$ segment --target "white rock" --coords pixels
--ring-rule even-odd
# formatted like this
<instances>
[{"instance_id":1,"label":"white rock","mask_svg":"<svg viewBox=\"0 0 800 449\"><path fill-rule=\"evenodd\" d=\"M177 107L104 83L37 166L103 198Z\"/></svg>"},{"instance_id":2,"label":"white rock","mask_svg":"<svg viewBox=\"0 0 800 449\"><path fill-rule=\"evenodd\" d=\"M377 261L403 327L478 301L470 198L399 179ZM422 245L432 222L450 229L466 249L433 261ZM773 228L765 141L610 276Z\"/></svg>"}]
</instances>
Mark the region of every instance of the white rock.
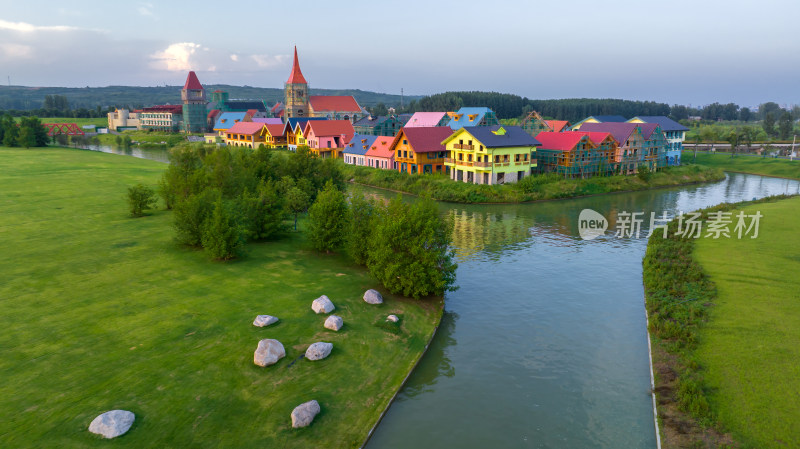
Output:
<instances>
[{"instance_id":1,"label":"white rock","mask_svg":"<svg viewBox=\"0 0 800 449\"><path fill-rule=\"evenodd\" d=\"M399 317L393 314L392 314L388 316L387 317L387 321L394 322L392 323L396 323L399 321Z\"/></svg>"},{"instance_id":2,"label":"white rock","mask_svg":"<svg viewBox=\"0 0 800 449\"><path fill-rule=\"evenodd\" d=\"M363 297L364 301L370 304L382 304L383 300L382 296L378 291L373 289L370 289L365 292Z\"/></svg>"},{"instance_id":3,"label":"white rock","mask_svg":"<svg viewBox=\"0 0 800 449\"><path fill-rule=\"evenodd\" d=\"M340 330L343 325L343 319L336 315L331 315L325 320L324 327L331 330L336 331Z\"/></svg>"},{"instance_id":4,"label":"white rock","mask_svg":"<svg viewBox=\"0 0 800 449\"><path fill-rule=\"evenodd\" d=\"M309 346L305 354L306 359L314 361L323 359L330 355L333 348L333 344L325 342L316 342Z\"/></svg>"},{"instance_id":5,"label":"white rock","mask_svg":"<svg viewBox=\"0 0 800 449\"><path fill-rule=\"evenodd\" d=\"M135 417L134 413L124 410L113 410L104 413L96 417L90 424L88 430L93 433L101 435L106 438L113 438L125 434L133 424Z\"/></svg>"},{"instance_id":6,"label":"white rock","mask_svg":"<svg viewBox=\"0 0 800 449\"><path fill-rule=\"evenodd\" d=\"M322 296L314 300L312 304L312 309L315 313L320 314L324 314L329 313L335 309L334 305L331 301L326 295L322 295Z\"/></svg>"},{"instance_id":7,"label":"white rock","mask_svg":"<svg viewBox=\"0 0 800 449\"><path fill-rule=\"evenodd\" d=\"M315 400L311 400L294 408L291 414L292 424L292 428L298 428L305 427L311 424L315 417L321 411L319 403Z\"/></svg>"},{"instance_id":8,"label":"white rock","mask_svg":"<svg viewBox=\"0 0 800 449\"><path fill-rule=\"evenodd\" d=\"M265 367L274 364L286 355L284 347L278 340L272 339L264 339L259 342L257 349L254 354L254 363L259 366Z\"/></svg>"},{"instance_id":9,"label":"white rock","mask_svg":"<svg viewBox=\"0 0 800 449\"><path fill-rule=\"evenodd\" d=\"M254 321L252 325L259 327L265 327L275 323L279 320L278 318L273 316L267 315L258 315Z\"/></svg>"}]
</instances>

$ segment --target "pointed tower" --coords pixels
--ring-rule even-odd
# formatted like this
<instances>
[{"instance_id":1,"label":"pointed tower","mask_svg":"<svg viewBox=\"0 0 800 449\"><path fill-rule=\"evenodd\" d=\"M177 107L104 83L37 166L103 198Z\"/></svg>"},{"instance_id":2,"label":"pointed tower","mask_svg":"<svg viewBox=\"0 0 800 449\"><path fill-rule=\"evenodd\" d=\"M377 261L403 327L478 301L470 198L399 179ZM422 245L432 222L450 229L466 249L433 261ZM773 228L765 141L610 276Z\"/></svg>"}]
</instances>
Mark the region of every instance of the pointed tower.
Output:
<instances>
[{"instance_id":1,"label":"pointed tower","mask_svg":"<svg viewBox=\"0 0 800 449\"><path fill-rule=\"evenodd\" d=\"M308 106L308 84L300 69L299 64L296 46L294 47L294 60L291 73L285 85L285 118L304 117L308 116L309 107Z\"/></svg>"},{"instance_id":2,"label":"pointed tower","mask_svg":"<svg viewBox=\"0 0 800 449\"><path fill-rule=\"evenodd\" d=\"M181 93L183 104L183 130L188 133L205 132L207 124L206 101L205 91L203 87L200 83L194 71L190 71L188 75L184 86Z\"/></svg>"}]
</instances>

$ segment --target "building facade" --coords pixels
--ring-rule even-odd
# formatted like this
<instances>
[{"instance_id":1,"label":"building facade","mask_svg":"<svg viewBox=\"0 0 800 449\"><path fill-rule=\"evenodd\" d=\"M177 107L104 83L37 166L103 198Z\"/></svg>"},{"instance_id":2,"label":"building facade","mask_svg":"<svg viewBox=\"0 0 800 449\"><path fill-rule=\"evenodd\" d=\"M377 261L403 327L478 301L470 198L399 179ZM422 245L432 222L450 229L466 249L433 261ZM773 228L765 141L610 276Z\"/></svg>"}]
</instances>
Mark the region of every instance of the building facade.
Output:
<instances>
[{"instance_id":1,"label":"building facade","mask_svg":"<svg viewBox=\"0 0 800 449\"><path fill-rule=\"evenodd\" d=\"M630 123L657 123L661 128L664 134L666 140L665 149L665 161L668 166L681 165L681 156L685 139L685 135L689 128L665 116L637 116L627 121Z\"/></svg>"},{"instance_id":2,"label":"building facade","mask_svg":"<svg viewBox=\"0 0 800 449\"><path fill-rule=\"evenodd\" d=\"M480 184L495 184L512 183L532 174L537 168L536 152L540 143L519 126L507 126L495 125L487 126L463 127L455 132L443 142L447 151L445 163L449 168L450 178L456 181Z\"/></svg>"},{"instance_id":3,"label":"building facade","mask_svg":"<svg viewBox=\"0 0 800 449\"><path fill-rule=\"evenodd\" d=\"M341 152L351 140L354 134L353 126L349 120L319 120L307 122L303 133L306 145L310 148L311 152L321 158L336 158L340 157Z\"/></svg>"},{"instance_id":4,"label":"building facade","mask_svg":"<svg viewBox=\"0 0 800 449\"><path fill-rule=\"evenodd\" d=\"M194 71L190 71L188 75L184 86L181 92L181 96L183 104L182 109L182 113L183 123L182 130L187 133L199 133L207 131L207 115L205 90L199 81Z\"/></svg>"},{"instance_id":5,"label":"building facade","mask_svg":"<svg viewBox=\"0 0 800 449\"><path fill-rule=\"evenodd\" d=\"M183 106L179 105L159 105L141 109L143 110L139 115L139 125L141 129L154 130L170 132L177 132L182 121Z\"/></svg>"},{"instance_id":6,"label":"building facade","mask_svg":"<svg viewBox=\"0 0 800 449\"><path fill-rule=\"evenodd\" d=\"M296 46L294 49L294 59L292 71L284 86L285 99L284 106L284 117L288 118L303 117L309 116L308 89L308 84L300 69Z\"/></svg>"},{"instance_id":7,"label":"building facade","mask_svg":"<svg viewBox=\"0 0 800 449\"><path fill-rule=\"evenodd\" d=\"M426 173L444 173L447 169L445 165L446 149L442 142L454 132L448 127L412 127L401 129L392 142L390 148L394 155L394 162L398 171L411 174Z\"/></svg>"}]
</instances>

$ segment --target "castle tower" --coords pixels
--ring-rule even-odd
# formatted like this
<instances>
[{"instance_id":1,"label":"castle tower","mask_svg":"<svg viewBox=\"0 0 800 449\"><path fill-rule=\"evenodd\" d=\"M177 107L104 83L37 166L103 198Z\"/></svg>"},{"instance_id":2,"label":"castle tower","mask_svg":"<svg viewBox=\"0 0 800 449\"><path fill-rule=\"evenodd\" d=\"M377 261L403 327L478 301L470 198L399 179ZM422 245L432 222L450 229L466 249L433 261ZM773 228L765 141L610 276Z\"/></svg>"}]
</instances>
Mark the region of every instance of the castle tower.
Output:
<instances>
[{"instance_id":1,"label":"castle tower","mask_svg":"<svg viewBox=\"0 0 800 449\"><path fill-rule=\"evenodd\" d=\"M299 64L296 46L294 52L294 61L292 71L285 85L285 118L304 117L308 116L309 107L308 102L308 84L300 69Z\"/></svg>"},{"instance_id":2,"label":"castle tower","mask_svg":"<svg viewBox=\"0 0 800 449\"><path fill-rule=\"evenodd\" d=\"M188 75L184 86L181 92L181 96L183 103L183 130L188 133L205 132L207 125L206 98L204 88L200 83L194 71L190 71Z\"/></svg>"}]
</instances>

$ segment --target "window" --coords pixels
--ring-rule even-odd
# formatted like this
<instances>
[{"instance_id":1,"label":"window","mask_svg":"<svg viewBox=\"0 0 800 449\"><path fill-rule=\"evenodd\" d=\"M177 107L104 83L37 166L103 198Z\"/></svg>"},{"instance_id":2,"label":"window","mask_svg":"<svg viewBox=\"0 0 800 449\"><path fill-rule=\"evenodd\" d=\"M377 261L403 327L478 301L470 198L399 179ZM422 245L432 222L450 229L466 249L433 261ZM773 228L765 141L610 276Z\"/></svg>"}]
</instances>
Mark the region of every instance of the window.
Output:
<instances>
[{"instance_id":1,"label":"window","mask_svg":"<svg viewBox=\"0 0 800 449\"><path fill-rule=\"evenodd\" d=\"M463 153L459 153L458 155L458 159L459 161L463 161Z\"/></svg>"},{"instance_id":2,"label":"window","mask_svg":"<svg viewBox=\"0 0 800 449\"><path fill-rule=\"evenodd\" d=\"M408 143L409 142L405 139L402 141L403 145L407 145Z\"/></svg>"}]
</instances>

